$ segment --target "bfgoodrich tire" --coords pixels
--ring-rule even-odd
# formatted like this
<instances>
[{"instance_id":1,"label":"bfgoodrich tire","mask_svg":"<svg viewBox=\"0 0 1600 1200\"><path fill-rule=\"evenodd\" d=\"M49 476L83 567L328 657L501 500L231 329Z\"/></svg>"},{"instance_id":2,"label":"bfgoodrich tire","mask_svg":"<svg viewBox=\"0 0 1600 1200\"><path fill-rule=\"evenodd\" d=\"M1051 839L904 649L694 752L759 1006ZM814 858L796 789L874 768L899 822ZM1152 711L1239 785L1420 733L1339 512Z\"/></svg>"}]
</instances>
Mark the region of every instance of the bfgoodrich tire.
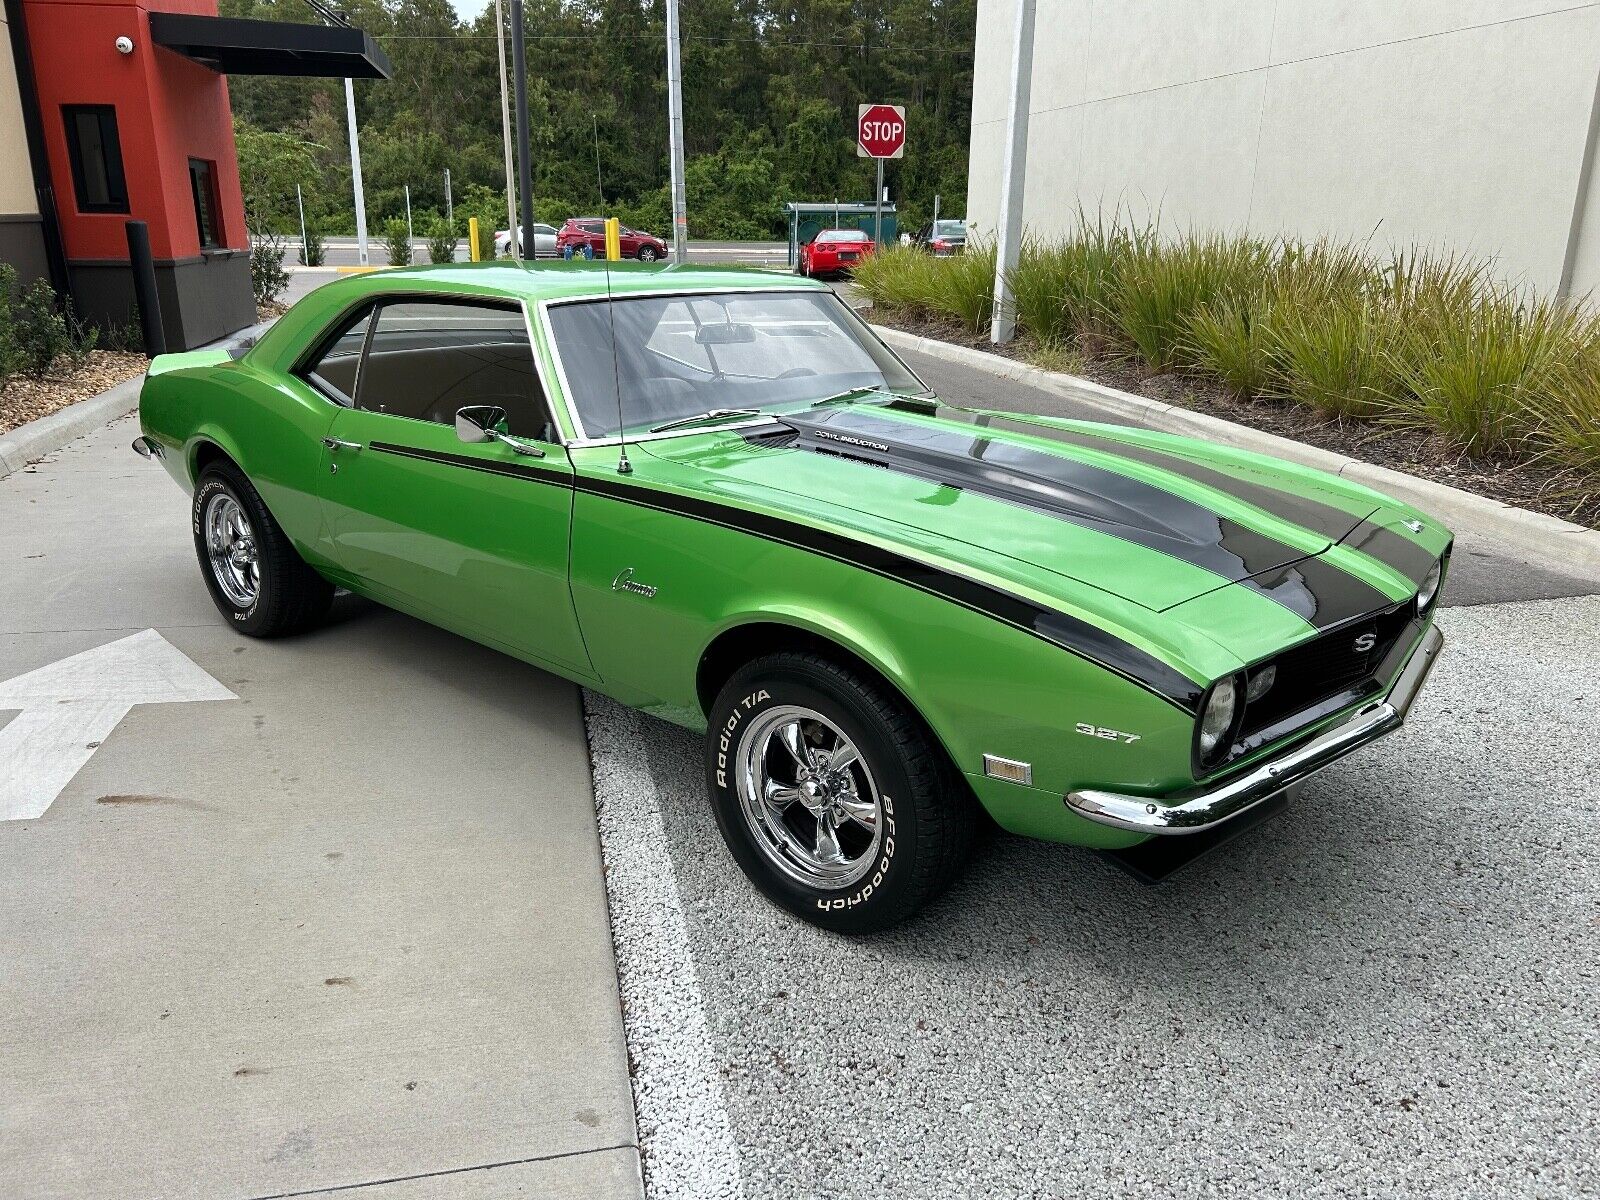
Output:
<instances>
[{"instance_id":1,"label":"bfgoodrich tire","mask_svg":"<svg viewBox=\"0 0 1600 1200\"><path fill-rule=\"evenodd\" d=\"M192 517L194 539L202 575L216 607L237 631L252 637L276 637L300 631L322 619L331 604L334 588L302 560L245 475L230 463L217 463L203 470L193 496Z\"/></svg>"},{"instance_id":2,"label":"bfgoodrich tire","mask_svg":"<svg viewBox=\"0 0 1600 1200\"><path fill-rule=\"evenodd\" d=\"M875 681L817 654L781 653L755 660L734 674L712 706L706 752L708 787L722 837L743 871L771 901L824 929L855 933L885 928L903 921L947 887L965 861L973 835L976 805L917 715Z\"/></svg>"}]
</instances>

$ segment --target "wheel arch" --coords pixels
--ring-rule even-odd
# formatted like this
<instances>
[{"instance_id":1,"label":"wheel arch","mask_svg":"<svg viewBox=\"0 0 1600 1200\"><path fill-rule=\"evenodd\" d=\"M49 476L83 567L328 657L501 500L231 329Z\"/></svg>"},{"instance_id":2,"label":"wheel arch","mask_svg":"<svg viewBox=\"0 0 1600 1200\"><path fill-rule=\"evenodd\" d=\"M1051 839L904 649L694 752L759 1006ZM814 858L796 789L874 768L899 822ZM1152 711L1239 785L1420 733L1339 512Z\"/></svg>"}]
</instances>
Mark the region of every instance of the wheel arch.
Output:
<instances>
[{"instance_id":1,"label":"wheel arch","mask_svg":"<svg viewBox=\"0 0 1600 1200\"><path fill-rule=\"evenodd\" d=\"M764 613L740 619L720 629L703 650L696 667L695 692L702 713L707 716L724 685L742 665L765 655L787 652L818 653L864 675L906 706L944 755L956 778L962 777L958 761L946 739L910 695L902 672L891 656L868 647L868 639L853 637L845 630L822 628L793 619L787 614Z\"/></svg>"}]
</instances>

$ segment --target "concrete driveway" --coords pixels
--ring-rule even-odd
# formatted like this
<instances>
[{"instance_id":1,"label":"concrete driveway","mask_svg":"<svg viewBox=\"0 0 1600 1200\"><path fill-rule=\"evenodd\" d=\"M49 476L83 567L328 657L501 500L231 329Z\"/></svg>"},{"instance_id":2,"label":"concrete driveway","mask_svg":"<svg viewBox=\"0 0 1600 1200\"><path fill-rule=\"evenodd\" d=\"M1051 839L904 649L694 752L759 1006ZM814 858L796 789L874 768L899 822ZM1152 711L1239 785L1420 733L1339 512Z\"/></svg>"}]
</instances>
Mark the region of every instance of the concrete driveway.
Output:
<instances>
[{"instance_id":1,"label":"concrete driveway","mask_svg":"<svg viewBox=\"0 0 1600 1200\"><path fill-rule=\"evenodd\" d=\"M328 628L271 644L237 637L213 609L195 565L184 494L127 448L138 428L128 419L0 482L0 774L0 798L41 801L51 755L77 753L84 762L40 816L0 822L0 1195L12 1197L286 1196L340 1189L385 1196L640 1196L633 1113L578 694L570 685L449 634L347 598ZM126 706L133 695L171 700Z\"/></svg>"}]
</instances>

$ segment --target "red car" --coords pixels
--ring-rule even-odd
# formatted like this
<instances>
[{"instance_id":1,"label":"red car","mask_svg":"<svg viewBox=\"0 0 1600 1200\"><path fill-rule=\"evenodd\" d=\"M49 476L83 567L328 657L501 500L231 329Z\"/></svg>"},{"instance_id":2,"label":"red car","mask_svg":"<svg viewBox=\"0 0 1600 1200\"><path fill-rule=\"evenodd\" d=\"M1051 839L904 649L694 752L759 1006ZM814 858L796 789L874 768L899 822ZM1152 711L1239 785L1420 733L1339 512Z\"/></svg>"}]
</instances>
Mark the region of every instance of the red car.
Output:
<instances>
[{"instance_id":1,"label":"red car","mask_svg":"<svg viewBox=\"0 0 1600 1200\"><path fill-rule=\"evenodd\" d=\"M605 220L597 217L568 218L556 236L556 251L563 259L579 255L590 258L603 257L605 252ZM623 258L632 258L644 262L653 262L666 258L667 246L663 240L653 235L623 226L620 231L620 251Z\"/></svg>"},{"instance_id":2,"label":"red car","mask_svg":"<svg viewBox=\"0 0 1600 1200\"><path fill-rule=\"evenodd\" d=\"M811 276L848 271L859 261L874 251L875 244L865 232L852 229L830 229L819 232L813 240L800 246L797 271L802 275Z\"/></svg>"}]
</instances>

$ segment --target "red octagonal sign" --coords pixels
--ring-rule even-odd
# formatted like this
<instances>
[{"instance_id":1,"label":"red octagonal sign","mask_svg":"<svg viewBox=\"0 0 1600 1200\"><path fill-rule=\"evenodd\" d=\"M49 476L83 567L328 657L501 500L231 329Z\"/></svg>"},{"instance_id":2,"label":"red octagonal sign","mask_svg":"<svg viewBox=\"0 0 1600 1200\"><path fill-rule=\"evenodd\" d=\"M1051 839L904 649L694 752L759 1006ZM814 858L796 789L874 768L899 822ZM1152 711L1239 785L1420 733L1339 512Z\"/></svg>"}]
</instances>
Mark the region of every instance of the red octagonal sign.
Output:
<instances>
[{"instance_id":1,"label":"red octagonal sign","mask_svg":"<svg viewBox=\"0 0 1600 1200\"><path fill-rule=\"evenodd\" d=\"M858 111L858 156L882 159L899 159L903 157L905 146L905 109L901 106L882 104L860 104Z\"/></svg>"}]
</instances>

